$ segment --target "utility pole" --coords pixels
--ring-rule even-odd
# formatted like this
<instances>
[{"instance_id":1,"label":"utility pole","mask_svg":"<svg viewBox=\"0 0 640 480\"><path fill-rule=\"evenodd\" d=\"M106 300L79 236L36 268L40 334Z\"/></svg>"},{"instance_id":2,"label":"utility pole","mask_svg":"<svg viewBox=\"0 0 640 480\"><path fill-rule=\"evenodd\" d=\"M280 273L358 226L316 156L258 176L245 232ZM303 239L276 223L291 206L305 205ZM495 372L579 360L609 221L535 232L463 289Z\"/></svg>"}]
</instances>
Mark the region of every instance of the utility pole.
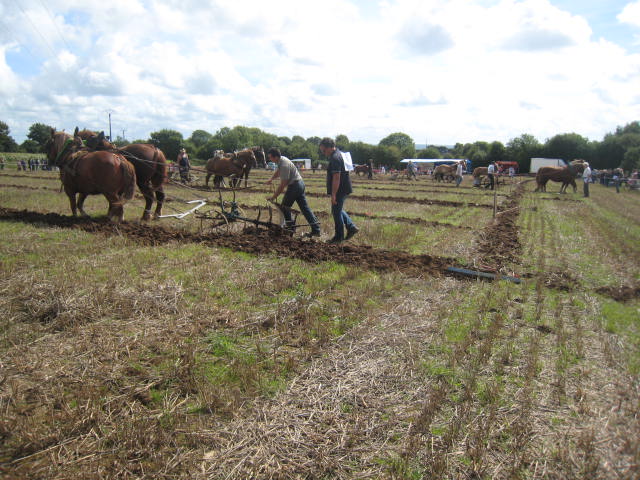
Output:
<instances>
[{"instance_id":1,"label":"utility pole","mask_svg":"<svg viewBox=\"0 0 640 480\"><path fill-rule=\"evenodd\" d=\"M126 129L123 129L122 132L122 140L125 140L125 133Z\"/></svg>"},{"instance_id":2,"label":"utility pole","mask_svg":"<svg viewBox=\"0 0 640 480\"><path fill-rule=\"evenodd\" d=\"M109 141L112 141L112 137L111 122L111 118L112 110L107 110L109 122Z\"/></svg>"}]
</instances>

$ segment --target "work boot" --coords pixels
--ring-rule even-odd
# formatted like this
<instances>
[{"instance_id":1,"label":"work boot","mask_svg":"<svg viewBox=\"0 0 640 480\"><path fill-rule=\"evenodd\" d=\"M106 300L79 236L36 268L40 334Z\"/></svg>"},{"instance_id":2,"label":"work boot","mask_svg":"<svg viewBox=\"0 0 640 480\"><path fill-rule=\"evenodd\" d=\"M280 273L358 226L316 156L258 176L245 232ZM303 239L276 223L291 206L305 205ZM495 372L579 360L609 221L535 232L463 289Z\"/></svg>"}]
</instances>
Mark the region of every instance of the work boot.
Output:
<instances>
[{"instance_id":1,"label":"work boot","mask_svg":"<svg viewBox=\"0 0 640 480\"><path fill-rule=\"evenodd\" d=\"M353 226L353 227L347 230L347 234L345 238L345 240L349 240L351 238L357 233L359 232L359 228L355 226Z\"/></svg>"},{"instance_id":2,"label":"work boot","mask_svg":"<svg viewBox=\"0 0 640 480\"><path fill-rule=\"evenodd\" d=\"M307 232L302 235L302 238L306 238L319 237L321 236L321 232L319 231L310 231L312 232Z\"/></svg>"}]
</instances>

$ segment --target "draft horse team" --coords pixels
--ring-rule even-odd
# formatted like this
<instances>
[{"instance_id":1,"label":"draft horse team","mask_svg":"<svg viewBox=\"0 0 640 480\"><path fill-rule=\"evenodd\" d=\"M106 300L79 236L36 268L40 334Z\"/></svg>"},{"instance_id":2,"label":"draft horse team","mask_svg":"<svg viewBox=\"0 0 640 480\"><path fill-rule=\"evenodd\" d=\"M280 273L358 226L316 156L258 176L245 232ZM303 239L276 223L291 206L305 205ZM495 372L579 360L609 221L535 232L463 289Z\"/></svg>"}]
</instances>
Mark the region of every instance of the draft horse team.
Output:
<instances>
[{"instance_id":1,"label":"draft horse team","mask_svg":"<svg viewBox=\"0 0 640 480\"><path fill-rule=\"evenodd\" d=\"M64 191L69 198L72 215L88 216L83 207L87 195L103 194L109 203L108 216L111 221L118 222L124 220L124 204L133 197L136 184L145 199L145 207L142 217L143 221L160 218L166 194L163 186L167 179L168 164L164 154L160 149L150 144L131 144L119 149L105 139L104 133L97 134L88 130L79 131L78 127L72 135L52 129L51 136L44 147L50 164L59 168ZM207 184L211 175L215 176L215 186L220 187L224 176L230 176L232 186L237 186L243 177L246 187L250 170L257 166L265 166L265 157L263 147L254 147L228 154L219 151L207 164ZM151 213L154 200L156 204L155 212Z\"/></svg>"}]
</instances>

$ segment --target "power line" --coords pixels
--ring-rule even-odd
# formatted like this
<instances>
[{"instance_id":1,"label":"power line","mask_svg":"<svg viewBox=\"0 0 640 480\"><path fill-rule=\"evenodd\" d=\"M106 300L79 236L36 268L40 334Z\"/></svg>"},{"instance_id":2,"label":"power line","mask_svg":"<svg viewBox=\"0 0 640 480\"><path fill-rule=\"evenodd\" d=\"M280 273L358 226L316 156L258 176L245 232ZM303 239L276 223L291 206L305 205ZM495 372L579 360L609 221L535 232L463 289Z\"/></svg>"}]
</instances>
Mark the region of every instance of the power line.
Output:
<instances>
[{"instance_id":1,"label":"power line","mask_svg":"<svg viewBox=\"0 0 640 480\"><path fill-rule=\"evenodd\" d=\"M9 26L5 24L0 16L0 23L2 24L6 31L10 33L14 39L20 46L22 48L30 55L37 65L40 61L34 53L30 49L27 44L23 43L15 33Z\"/></svg>"},{"instance_id":2,"label":"power line","mask_svg":"<svg viewBox=\"0 0 640 480\"><path fill-rule=\"evenodd\" d=\"M66 46L69 52L73 51L72 50L59 28L55 20L50 11L46 5L43 0L40 0L40 2L43 7L46 11L58 34Z\"/></svg>"},{"instance_id":3,"label":"power line","mask_svg":"<svg viewBox=\"0 0 640 480\"><path fill-rule=\"evenodd\" d=\"M56 53L55 50L48 41L42 34L30 18L23 8L18 2L19 1L15 0L14 1L30 24L35 32L39 35L43 42L50 51L52 55L52 59L56 57Z\"/></svg>"}]
</instances>

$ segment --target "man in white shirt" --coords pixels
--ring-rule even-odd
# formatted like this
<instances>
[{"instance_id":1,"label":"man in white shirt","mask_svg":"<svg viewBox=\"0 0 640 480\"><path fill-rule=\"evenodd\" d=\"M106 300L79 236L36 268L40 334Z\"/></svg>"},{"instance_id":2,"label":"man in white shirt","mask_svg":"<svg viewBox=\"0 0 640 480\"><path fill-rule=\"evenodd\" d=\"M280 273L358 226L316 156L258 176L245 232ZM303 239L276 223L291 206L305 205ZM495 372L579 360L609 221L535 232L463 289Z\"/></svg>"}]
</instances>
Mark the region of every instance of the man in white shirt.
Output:
<instances>
[{"instance_id":1,"label":"man in white shirt","mask_svg":"<svg viewBox=\"0 0 640 480\"><path fill-rule=\"evenodd\" d=\"M589 184L591 180L592 173L588 163L586 161L584 164L585 167L583 172L584 192L584 197L589 197Z\"/></svg>"},{"instance_id":2,"label":"man in white shirt","mask_svg":"<svg viewBox=\"0 0 640 480\"><path fill-rule=\"evenodd\" d=\"M457 163L456 170L456 186L457 188L462 181L463 179L463 163L464 162L460 161Z\"/></svg>"},{"instance_id":3,"label":"man in white shirt","mask_svg":"<svg viewBox=\"0 0 640 480\"><path fill-rule=\"evenodd\" d=\"M490 185L484 188L489 188L494 191L495 185L495 174L496 170L495 163L491 162L488 167L487 174L488 177L490 182Z\"/></svg>"}]
</instances>

